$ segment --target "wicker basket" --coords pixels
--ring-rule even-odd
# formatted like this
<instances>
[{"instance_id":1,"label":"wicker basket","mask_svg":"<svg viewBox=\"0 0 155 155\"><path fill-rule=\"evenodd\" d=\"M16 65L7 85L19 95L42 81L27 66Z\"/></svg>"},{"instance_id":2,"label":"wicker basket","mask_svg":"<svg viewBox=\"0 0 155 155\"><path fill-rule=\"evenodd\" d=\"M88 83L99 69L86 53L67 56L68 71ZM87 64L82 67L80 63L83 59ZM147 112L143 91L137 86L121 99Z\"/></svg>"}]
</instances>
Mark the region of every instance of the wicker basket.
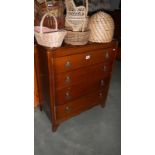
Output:
<instances>
[{"instance_id":1,"label":"wicker basket","mask_svg":"<svg viewBox=\"0 0 155 155\"><path fill-rule=\"evenodd\" d=\"M109 14L103 12L99 12L95 14L90 18L89 25L90 33L89 37L89 41L94 42L98 42L102 43L111 42L113 38L114 30L114 22L112 18Z\"/></svg>"},{"instance_id":2,"label":"wicker basket","mask_svg":"<svg viewBox=\"0 0 155 155\"><path fill-rule=\"evenodd\" d=\"M66 35L64 40L66 44L77 45L84 45L88 43L89 33L88 29L87 31L81 32L67 31L67 35Z\"/></svg>"},{"instance_id":3,"label":"wicker basket","mask_svg":"<svg viewBox=\"0 0 155 155\"><path fill-rule=\"evenodd\" d=\"M66 30L77 31L86 31L84 30L88 29L88 24L89 18L88 17L81 19L67 18L66 16L65 21L65 26Z\"/></svg>"},{"instance_id":4,"label":"wicker basket","mask_svg":"<svg viewBox=\"0 0 155 155\"><path fill-rule=\"evenodd\" d=\"M67 32L68 31L61 29L63 30L58 30L57 21L55 17L55 16L52 15L48 13L44 14L44 15L41 21L40 26L36 26L34 27L35 31L35 37L38 43L39 44L43 46L49 47L53 48L51 47L60 47ZM56 27L55 29L50 29L46 27L43 27L43 22L46 16L52 16L54 19Z\"/></svg>"},{"instance_id":5,"label":"wicker basket","mask_svg":"<svg viewBox=\"0 0 155 155\"><path fill-rule=\"evenodd\" d=\"M62 0L58 1L51 0L51 1L44 0L45 2L40 5L40 12L39 13L41 18L46 12L48 12L56 17L58 17L63 16L64 10L64 8Z\"/></svg>"},{"instance_id":6,"label":"wicker basket","mask_svg":"<svg viewBox=\"0 0 155 155\"><path fill-rule=\"evenodd\" d=\"M88 13L88 0L85 0L85 6L78 6L77 8L73 0L65 0L65 4L66 6L67 12L65 20L65 26L67 30L76 31L85 31L87 29L88 25L88 19L89 19L87 15Z\"/></svg>"},{"instance_id":7,"label":"wicker basket","mask_svg":"<svg viewBox=\"0 0 155 155\"><path fill-rule=\"evenodd\" d=\"M57 18L58 27L59 29L63 29L65 27L65 23L64 8L65 8L63 0L58 1L52 0L49 1L45 0L41 0L44 1L40 4L39 4L36 2L40 0L35 0L35 3L38 4L39 8L38 12L37 10L37 15L35 14L36 16L35 21L36 19L35 24L35 26L39 24L36 22L40 22L44 14L48 12L49 13L53 15ZM54 24L50 24L54 22L54 19L49 17L47 18L45 18L44 22L44 26L52 28L52 29L56 27L55 26Z\"/></svg>"}]
</instances>

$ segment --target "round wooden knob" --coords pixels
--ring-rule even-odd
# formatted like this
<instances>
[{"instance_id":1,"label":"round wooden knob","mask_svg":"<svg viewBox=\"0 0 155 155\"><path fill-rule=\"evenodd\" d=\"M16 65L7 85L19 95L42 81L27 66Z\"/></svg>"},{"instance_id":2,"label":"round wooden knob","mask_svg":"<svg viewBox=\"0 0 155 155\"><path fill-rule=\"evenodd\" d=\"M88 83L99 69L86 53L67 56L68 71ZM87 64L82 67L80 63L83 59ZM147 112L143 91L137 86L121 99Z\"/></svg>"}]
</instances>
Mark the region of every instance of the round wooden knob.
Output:
<instances>
[{"instance_id":1,"label":"round wooden knob","mask_svg":"<svg viewBox=\"0 0 155 155\"><path fill-rule=\"evenodd\" d=\"M67 68L70 68L72 66L71 61L67 61L65 64L66 69Z\"/></svg>"},{"instance_id":2,"label":"round wooden knob","mask_svg":"<svg viewBox=\"0 0 155 155\"><path fill-rule=\"evenodd\" d=\"M65 97L67 100L71 99L71 96L69 92L68 91L65 93Z\"/></svg>"},{"instance_id":3,"label":"round wooden knob","mask_svg":"<svg viewBox=\"0 0 155 155\"><path fill-rule=\"evenodd\" d=\"M107 51L105 55L105 58L108 59L109 57L109 52Z\"/></svg>"},{"instance_id":4,"label":"round wooden knob","mask_svg":"<svg viewBox=\"0 0 155 155\"><path fill-rule=\"evenodd\" d=\"M65 112L70 112L71 108L68 106L65 107Z\"/></svg>"},{"instance_id":5,"label":"round wooden knob","mask_svg":"<svg viewBox=\"0 0 155 155\"><path fill-rule=\"evenodd\" d=\"M107 66L104 65L103 70L106 71L107 71Z\"/></svg>"},{"instance_id":6,"label":"round wooden knob","mask_svg":"<svg viewBox=\"0 0 155 155\"><path fill-rule=\"evenodd\" d=\"M104 86L104 80L101 80L101 86Z\"/></svg>"},{"instance_id":7,"label":"round wooden knob","mask_svg":"<svg viewBox=\"0 0 155 155\"><path fill-rule=\"evenodd\" d=\"M71 77L70 76L66 76L65 81L67 83L71 82Z\"/></svg>"},{"instance_id":8,"label":"round wooden knob","mask_svg":"<svg viewBox=\"0 0 155 155\"><path fill-rule=\"evenodd\" d=\"M100 92L99 95L101 97L104 95Z\"/></svg>"}]
</instances>

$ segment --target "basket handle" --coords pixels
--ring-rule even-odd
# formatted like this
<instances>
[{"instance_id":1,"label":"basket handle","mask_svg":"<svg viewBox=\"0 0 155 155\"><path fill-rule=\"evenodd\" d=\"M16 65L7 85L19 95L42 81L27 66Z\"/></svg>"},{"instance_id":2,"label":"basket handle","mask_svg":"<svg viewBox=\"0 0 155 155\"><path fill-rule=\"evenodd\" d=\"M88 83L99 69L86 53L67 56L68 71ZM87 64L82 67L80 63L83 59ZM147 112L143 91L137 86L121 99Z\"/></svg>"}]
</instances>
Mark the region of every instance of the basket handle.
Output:
<instances>
[{"instance_id":1,"label":"basket handle","mask_svg":"<svg viewBox=\"0 0 155 155\"><path fill-rule=\"evenodd\" d=\"M55 26L55 29L52 30L57 31L58 30L58 26L56 17L48 12L46 13L45 13L41 20L40 25L40 33L43 33L42 30L44 20L46 16L50 16L54 18L56 28Z\"/></svg>"},{"instance_id":2,"label":"basket handle","mask_svg":"<svg viewBox=\"0 0 155 155\"><path fill-rule=\"evenodd\" d=\"M88 4L88 0L85 0L86 4L86 12L85 12L87 16L88 12L88 8L89 10Z\"/></svg>"},{"instance_id":3,"label":"basket handle","mask_svg":"<svg viewBox=\"0 0 155 155\"><path fill-rule=\"evenodd\" d=\"M68 11L70 11L69 8L69 4L72 5L72 6L75 11L76 7L76 6L73 0L65 0L66 7ZM85 0L85 2L86 12L85 10L86 15L87 15L89 7L88 9L88 0ZM83 1L83 6L84 4L84 0Z\"/></svg>"},{"instance_id":4,"label":"basket handle","mask_svg":"<svg viewBox=\"0 0 155 155\"><path fill-rule=\"evenodd\" d=\"M71 9L76 10L76 8L75 4L73 0L65 0L65 3L67 11L70 11L69 8L73 8Z\"/></svg>"}]
</instances>

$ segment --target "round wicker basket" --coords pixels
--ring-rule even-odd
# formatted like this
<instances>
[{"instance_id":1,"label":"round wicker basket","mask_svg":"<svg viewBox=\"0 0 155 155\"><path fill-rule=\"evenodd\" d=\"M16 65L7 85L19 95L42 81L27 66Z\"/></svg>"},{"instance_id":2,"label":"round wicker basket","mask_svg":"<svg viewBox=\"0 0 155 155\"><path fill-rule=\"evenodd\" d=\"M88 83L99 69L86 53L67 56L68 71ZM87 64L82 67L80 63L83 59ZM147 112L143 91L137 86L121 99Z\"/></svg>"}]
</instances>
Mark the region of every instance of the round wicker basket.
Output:
<instances>
[{"instance_id":1,"label":"round wicker basket","mask_svg":"<svg viewBox=\"0 0 155 155\"><path fill-rule=\"evenodd\" d=\"M72 31L67 31L67 35L65 37L64 41L66 44L75 45L84 45L88 43L89 33L88 29L87 31L82 32Z\"/></svg>"},{"instance_id":2,"label":"round wicker basket","mask_svg":"<svg viewBox=\"0 0 155 155\"><path fill-rule=\"evenodd\" d=\"M97 13L92 16L91 17L89 21L89 28L90 30L89 41L93 42L97 42L102 43L111 42L113 38L114 30L114 22L112 18L109 14L100 11L100 12Z\"/></svg>"}]
</instances>

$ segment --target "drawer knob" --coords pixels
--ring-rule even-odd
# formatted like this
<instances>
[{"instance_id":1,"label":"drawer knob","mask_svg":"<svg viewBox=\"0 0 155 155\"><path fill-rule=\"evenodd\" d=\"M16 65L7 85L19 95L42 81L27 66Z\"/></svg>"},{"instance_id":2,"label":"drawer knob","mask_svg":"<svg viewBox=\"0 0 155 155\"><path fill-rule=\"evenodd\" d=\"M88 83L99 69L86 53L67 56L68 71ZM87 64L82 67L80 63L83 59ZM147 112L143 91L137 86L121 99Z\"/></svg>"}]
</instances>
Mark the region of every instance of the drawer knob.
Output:
<instances>
[{"instance_id":1,"label":"drawer knob","mask_svg":"<svg viewBox=\"0 0 155 155\"><path fill-rule=\"evenodd\" d=\"M99 95L101 97L104 95L100 92Z\"/></svg>"},{"instance_id":2,"label":"drawer knob","mask_svg":"<svg viewBox=\"0 0 155 155\"><path fill-rule=\"evenodd\" d=\"M104 80L101 80L101 86L104 86L105 82L104 84Z\"/></svg>"},{"instance_id":3,"label":"drawer knob","mask_svg":"<svg viewBox=\"0 0 155 155\"><path fill-rule=\"evenodd\" d=\"M70 112L71 108L67 106L65 108L65 112Z\"/></svg>"},{"instance_id":4,"label":"drawer knob","mask_svg":"<svg viewBox=\"0 0 155 155\"><path fill-rule=\"evenodd\" d=\"M107 71L107 66L103 65L105 66L103 68L104 72Z\"/></svg>"},{"instance_id":5,"label":"drawer knob","mask_svg":"<svg viewBox=\"0 0 155 155\"><path fill-rule=\"evenodd\" d=\"M115 47L113 50L114 51L116 51Z\"/></svg>"},{"instance_id":6,"label":"drawer knob","mask_svg":"<svg viewBox=\"0 0 155 155\"><path fill-rule=\"evenodd\" d=\"M107 60L109 57L109 52L106 52L105 57Z\"/></svg>"},{"instance_id":7,"label":"drawer knob","mask_svg":"<svg viewBox=\"0 0 155 155\"><path fill-rule=\"evenodd\" d=\"M65 93L65 97L67 100L71 99L71 96L69 92L68 91Z\"/></svg>"},{"instance_id":8,"label":"drawer knob","mask_svg":"<svg viewBox=\"0 0 155 155\"><path fill-rule=\"evenodd\" d=\"M91 58L91 55L86 55L85 59L87 60Z\"/></svg>"},{"instance_id":9,"label":"drawer knob","mask_svg":"<svg viewBox=\"0 0 155 155\"><path fill-rule=\"evenodd\" d=\"M65 82L68 83L72 82L71 81L71 77L70 76L66 76Z\"/></svg>"},{"instance_id":10,"label":"drawer knob","mask_svg":"<svg viewBox=\"0 0 155 155\"><path fill-rule=\"evenodd\" d=\"M71 61L67 61L65 64L66 69L67 68L70 68L72 66Z\"/></svg>"}]
</instances>

